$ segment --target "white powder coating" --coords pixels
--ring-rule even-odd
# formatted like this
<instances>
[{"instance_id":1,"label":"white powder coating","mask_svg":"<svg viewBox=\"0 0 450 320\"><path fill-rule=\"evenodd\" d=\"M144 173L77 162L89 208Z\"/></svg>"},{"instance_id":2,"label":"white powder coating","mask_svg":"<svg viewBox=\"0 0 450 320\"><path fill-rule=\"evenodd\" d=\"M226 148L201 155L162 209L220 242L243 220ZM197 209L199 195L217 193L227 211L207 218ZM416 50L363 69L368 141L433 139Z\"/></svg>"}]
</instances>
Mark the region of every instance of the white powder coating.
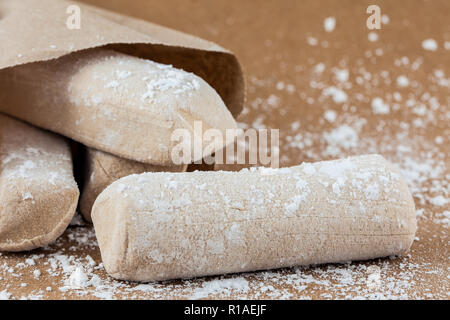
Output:
<instances>
[{"instance_id":1,"label":"white powder coating","mask_svg":"<svg viewBox=\"0 0 450 320\"><path fill-rule=\"evenodd\" d=\"M301 168L306 175L312 175L316 173L316 169L314 165L310 163L303 163L301 166Z\"/></svg>"},{"instance_id":2,"label":"white powder coating","mask_svg":"<svg viewBox=\"0 0 450 320\"><path fill-rule=\"evenodd\" d=\"M327 162L323 162L318 171L322 174L330 177L334 180L339 181L345 181L347 176L351 174L352 171L357 169L355 163L348 159L342 159L339 163ZM371 173L366 172L359 175L358 177L361 178L366 179L366 175Z\"/></svg>"},{"instance_id":3,"label":"white powder coating","mask_svg":"<svg viewBox=\"0 0 450 320\"><path fill-rule=\"evenodd\" d=\"M127 186L123 184L119 184L117 188L117 193L121 194L122 192L123 194L124 189L125 191L127 187L125 187Z\"/></svg>"},{"instance_id":4,"label":"white powder coating","mask_svg":"<svg viewBox=\"0 0 450 320\"><path fill-rule=\"evenodd\" d=\"M416 215L412 199L406 186L395 169L380 156L372 155L325 162L321 162L282 169L255 169L236 172L150 173L125 177L112 184L98 197L94 206L92 216L105 268L114 277L127 280L148 281L238 272L305 264L358 259L364 257L397 254L407 249L414 236ZM205 189L194 187L205 184ZM334 246L322 245L329 242ZM398 224L399 219L405 223Z\"/></svg>"},{"instance_id":5,"label":"white powder coating","mask_svg":"<svg viewBox=\"0 0 450 320\"><path fill-rule=\"evenodd\" d=\"M328 18L324 19L324 28L326 32L330 32L334 31L334 30L336 26L336 18L334 17L326 17Z\"/></svg>"},{"instance_id":6,"label":"white powder coating","mask_svg":"<svg viewBox=\"0 0 450 320\"><path fill-rule=\"evenodd\" d=\"M32 194L29 192L23 192L22 195L22 199L23 201L28 200L32 200L34 199Z\"/></svg>"},{"instance_id":7,"label":"white powder coating","mask_svg":"<svg viewBox=\"0 0 450 320\"><path fill-rule=\"evenodd\" d=\"M380 188L378 183L371 183L373 184L368 185L364 191L367 198L371 200L379 200Z\"/></svg>"},{"instance_id":8,"label":"white powder coating","mask_svg":"<svg viewBox=\"0 0 450 320\"><path fill-rule=\"evenodd\" d=\"M309 190L305 191L302 191L302 195L297 195L291 198L284 206L284 212L286 216L294 216L297 211L299 210L300 206L306 199L309 192Z\"/></svg>"},{"instance_id":9,"label":"white powder coating","mask_svg":"<svg viewBox=\"0 0 450 320\"><path fill-rule=\"evenodd\" d=\"M149 74L148 78L144 76L143 80L146 81L146 92L141 97L141 101L156 99L155 98L159 92L165 94L170 90L173 94L178 95L184 93L191 95L201 87L198 78L192 74L172 67L173 66L156 63L151 61L146 62L152 67L148 69Z\"/></svg>"},{"instance_id":10,"label":"white powder coating","mask_svg":"<svg viewBox=\"0 0 450 320\"><path fill-rule=\"evenodd\" d=\"M385 115L390 113L390 108L389 104L385 103L383 99L379 97L377 97L373 99L371 104L372 110L372 111L374 114L378 114Z\"/></svg>"},{"instance_id":11,"label":"white powder coating","mask_svg":"<svg viewBox=\"0 0 450 320\"><path fill-rule=\"evenodd\" d=\"M422 47L424 50L431 51L436 51L438 49L438 45L436 41L433 39L427 39L422 42Z\"/></svg>"},{"instance_id":12,"label":"white powder coating","mask_svg":"<svg viewBox=\"0 0 450 320\"><path fill-rule=\"evenodd\" d=\"M171 150L178 145L171 139L175 130L184 129L192 135L195 121L201 121L203 132L210 128L219 129L224 137L226 129L236 129L236 122L219 94L204 80L195 74L167 65L104 49L98 49L74 53L61 58L36 64L25 64L8 70L0 75L0 81L5 81L4 92L8 92L9 103L0 104L0 111L38 126L70 138L92 148L113 154L120 157L144 163L166 166L173 165ZM190 163L209 155L197 152L191 154ZM224 140L212 149L211 153L223 148ZM40 74L47 81L35 81L35 74ZM64 121L57 121L61 114L65 114Z\"/></svg>"}]
</instances>

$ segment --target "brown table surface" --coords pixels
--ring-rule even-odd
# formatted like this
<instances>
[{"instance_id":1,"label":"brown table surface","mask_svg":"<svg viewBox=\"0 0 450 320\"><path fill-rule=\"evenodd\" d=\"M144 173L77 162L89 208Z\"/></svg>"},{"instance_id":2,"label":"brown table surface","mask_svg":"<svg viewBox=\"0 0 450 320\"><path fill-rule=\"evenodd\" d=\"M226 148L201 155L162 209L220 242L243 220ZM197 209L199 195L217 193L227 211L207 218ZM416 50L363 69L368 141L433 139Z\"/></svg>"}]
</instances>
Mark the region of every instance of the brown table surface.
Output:
<instances>
[{"instance_id":1,"label":"brown table surface","mask_svg":"<svg viewBox=\"0 0 450 320\"><path fill-rule=\"evenodd\" d=\"M448 299L450 294L449 251L449 198L450 42L450 2L446 0L367 1L363 0L266 0L262 1L210 0L90 0L86 2L187 32L215 42L235 52L244 67L248 89L246 106L239 120L243 127L280 128L281 166L291 166L306 161L315 161L365 153L380 153L399 166L414 196L419 227L416 240L407 255L370 261L297 268L151 284L134 284L113 280L104 273L92 226L71 227L55 244L43 249L24 254L0 254L0 298L42 298L46 299L121 298L152 299L187 298L349 299L354 298ZM383 15L382 29L375 32L379 39L369 42L366 7L377 2ZM75 289L69 286L69 278L76 266L82 266L90 281L85 288ZM389 113L379 114L377 106L372 107L372 99L379 97L389 108ZM336 28L331 32L324 32L325 17L336 17ZM425 50L421 42L426 39L435 39L437 51ZM343 101L336 101L327 92L338 92L334 97L339 100L339 89L345 93Z\"/></svg>"}]
</instances>

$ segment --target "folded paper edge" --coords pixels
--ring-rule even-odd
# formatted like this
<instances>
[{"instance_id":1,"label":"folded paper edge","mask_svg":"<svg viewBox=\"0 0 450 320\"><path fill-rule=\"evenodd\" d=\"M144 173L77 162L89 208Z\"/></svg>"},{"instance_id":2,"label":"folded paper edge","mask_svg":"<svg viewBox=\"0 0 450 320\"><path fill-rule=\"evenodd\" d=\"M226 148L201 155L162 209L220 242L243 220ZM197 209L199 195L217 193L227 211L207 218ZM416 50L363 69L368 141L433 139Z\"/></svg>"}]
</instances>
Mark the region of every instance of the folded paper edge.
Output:
<instances>
[{"instance_id":1,"label":"folded paper edge","mask_svg":"<svg viewBox=\"0 0 450 320\"><path fill-rule=\"evenodd\" d=\"M3 58L4 64L0 63L0 70L30 63L47 61L57 59L69 54L80 51L110 46L116 47L120 46L124 52L144 58L148 58L133 53L134 47L143 46L148 47L148 51L156 47L165 48L165 51L177 51L184 50L192 56L210 56L212 60L217 60L217 67L225 62L219 60L224 59L219 56L225 57L227 67L225 72L229 73L226 76L228 84L231 88L224 89L217 83L208 79L209 75L204 72L201 74L192 68L187 68L187 71L195 73L209 83L219 94L234 117L237 118L241 112L243 108L245 100L245 81L242 68L236 56L229 51L212 42L178 31L149 22L110 11L105 9L92 6L87 4L63 0L58 0L59 3L64 3L68 6L74 4L80 6L85 14L94 15L100 19L104 19L114 24L119 28L128 28L133 33L142 36L140 41L125 39L118 41L102 41L100 38L95 45L82 45L72 48L63 48L56 50L50 50L43 52L37 51L30 55L21 55L17 56L13 55L9 58ZM144 30L148 28L155 28L169 34L173 35L176 40L172 39L168 42L156 41L149 33ZM182 65L173 63L175 66L184 69ZM154 61L168 63L167 61Z\"/></svg>"}]
</instances>

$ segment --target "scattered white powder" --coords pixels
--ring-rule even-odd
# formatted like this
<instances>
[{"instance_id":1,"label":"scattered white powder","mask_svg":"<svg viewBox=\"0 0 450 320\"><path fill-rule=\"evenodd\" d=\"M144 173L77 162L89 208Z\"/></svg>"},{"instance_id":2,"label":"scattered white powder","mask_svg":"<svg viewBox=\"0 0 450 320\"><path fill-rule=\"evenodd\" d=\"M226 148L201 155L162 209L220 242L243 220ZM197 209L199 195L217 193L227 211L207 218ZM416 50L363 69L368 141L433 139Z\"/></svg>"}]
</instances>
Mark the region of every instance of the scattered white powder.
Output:
<instances>
[{"instance_id":1,"label":"scattered white powder","mask_svg":"<svg viewBox=\"0 0 450 320\"><path fill-rule=\"evenodd\" d=\"M409 84L409 80L406 76L402 75L398 77L397 78L397 85L401 87L407 87Z\"/></svg>"},{"instance_id":2,"label":"scattered white powder","mask_svg":"<svg viewBox=\"0 0 450 320\"><path fill-rule=\"evenodd\" d=\"M337 117L337 113L333 110L327 110L324 114L324 118L331 123L335 121Z\"/></svg>"},{"instance_id":3,"label":"scattered white powder","mask_svg":"<svg viewBox=\"0 0 450 320\"><path fill-rule=\"evenodd\" d=\"M272 94L268 97L267 102L267 103L269 106L276 107L278 106L280 102L280 98L275 95Z\"/></svg>"},{"instance_id":4,"label":"scattered white powder","mask_svg":"<svg viewBox=\"0 0 450 320\"><path fill-rule=\"evenodd\" d=\"M276 86L277 90L284 90L285 87L284 82L283 82L279 81L281 82L277 82Z\"/></svg>"},{"instance_id":5,"label":"scattered white powder","mask_svg":"<svg viewBox=\"0 0 450 320\"><path fill-rule=\"evenodd\" d=\"M442 225L445 228L450 228L450 211L447 210L442 213L438 213L436 214L434 219L433 220L434 223Z\"/></svg>"},{"instance_id":6,"label":"scattered white powder","mask_svg":"<svg viewBox=\"0 0 450 320\"><path fill-rule=\"evenodd\" d=\"M336 21L335 17L327 17L324 21L324 28L326 32L330 32L334 31L336 25Z\"/></svg>"},{"instance_id":7,"label":"scattered white powder","mask_svg":"<svg viewBox=\"0 0 450 320\"><path fill-rule=\"evenodd\" d=\"M439 145L443 143L443 138L441 136L437 136L435 139L436 144L440 144Z\"/></svg>"},{"instance_id":8,"label":"scattered white powder","mask_svg":"<svg viewBox=\"0 0 450 320\"><path fill-rule=\"evenodd\" d=\"M344 82L348 81L349 77L349 71L346 69L335 69L334 74L335 72L335 78L340 82Z\"/></svg>"},{"instance_id":9,"label":"scattered white powder","mask_svg":"<svg viewBox=\"0 0 450 320\"><path fill-rule=\"evenodd\" d=\"M25 260L25 264L26 263L31 266L34 266L35 264L35 260L30 258L28 258Z\"/></svg>"},{"instance_id":10,"label":"scattered white powder","mask_svg":"<svg viewBox=\"0 0 450 320\"><path fill-rule=\"evenodd\" d=\"M439 78L443 78L444 76L444 72L441 70L435 70L434 73L435 76Z\"/></svg>"},{"instance_id":11,"label":"scattered white powder","mask_svg":"<svg viewBox=\"0 0 450 320\"><path fill-rule=\"evenodd\" d=\"M249 290L249 284L247 280L241 277L235 277L230 279L226 279L214 280L203 283L202 287L195 290L193 295L190 299L200 299L209 297L212 295L229 294L233 293L237 294L242 293L247 293Z\"/></svg>"},{"instance_id":12,"label":"scattered white powder","mask_svg":"<svg viewBox=\"0 0 450 320\"><path fill-rule=\"evenodd\" d=\"M325 68L325 64L321 63L320 63L316 65L314 69L314 70L316 73L320 73L324 72Z\"/></svg>"},{"instance_id":13,"label":"scattered white powder","mask_svg":"<svg viewBox=\"0 0 450 320\"><path fill-rule=\"evenodd\" d=\"M293 131L297 131L300 127L300 122L298 121L294 121L296 122L291 123L291 130Z\"/></svg>"},{"instance_id":14,"label":"scattered white powder","mask_svg":"<svg viewBox=\"0 0 450 320\"><path fill-rule=\"evenodd\" d=\"M294 85L290 84L289 83L286 87L286 91L292 94L292 93L296 92L294 91L296 90Z\"/></svg>"},{"instance_id":15,"label":"scattered white powder","mask_svg":"<svg viewBox=\"0 0 450 320\"><path fill-rule=\"evenodd\" d=\"M88 284L89 279L85 272L83 268L79 266L75 268L75 269L70 276L68 282L69 286L76 289L79 288L83 288L87 286Z\"/></svg>"},{"instance_id":16,"label":"scattered white powder","mask_svg":"<svg viewBox=\"0 0 450 320\"><path fill-rule=\"evenodd\" d=\"M340 104L346 102L348 97L346 93L340 89L337 88L333 86L326 88L321 93L326 96L331 96L334 102L338 104Z\"/></svg>"},{"instance_id":17,"label":"scattered white powder","mask_svg":"<svg viewBox=\"0 0 450 320\"><path fill-rule=\"evenodd\" d=\"M33 272L34 279L35 278L39 278L41 274L41 271L37 269L36 268Z\"/></svg>"},{"instance_id":18,"label":"scattered white powder","mask_svg":"<svg viewBox=\"0 0 450 320\"><path fill-rule=\"evenodd\" d=\"M369 32L368 36L368 40L371 42L375 42L378 41L379 37L377 33L372 31L373 32Z\"/></svg>"},{"instance_id":19,"label":"scattered white powder","mask_svg":"<svg viewBox=\"0 0 450 320\"><path fill-rule=\"evenodd\" d=\"M436 51L438 48L437 42L433 39L427 39L423 41L422 44L423 49L429 51Z\"/></svg>"},{"instance_id":20,"label":"scattered white powder","mask_svg":"<svg viewBox=\"0 0 450 320\"><path fill-rule=\"evenodd\" d=\"M444 206L448 203L448 199L444 198L442 195L431 198L430 197L429 201L432 205L439 206Z\"/></svg>"},{"instance_id":21,"label":"scattered white powder","mask_svg":"<svg viewBox=\"0 0 450 320\"><path fill-rule=\"evenodd\" d=\"M318 44L318 40L316 38L312 37L308 37L307 39L307 43L312 46L316 46Z\"/></svg>"},{"instance_id":22,"label":"scattered white powder","mask_svg":"<svg viewBox=\"0 0 450 320\"><path fill-rule=\"evenodd\" d=\"M69 225L72 226L84 226L85 224L85 222L80 213L76 212L71 221Z\"/></svg>"},{"instance_id":23,"label":"scattered white powder","mask_svg":"<svg viewBox=\"0 0 450 320\"><path fill-rule=\"evenodd\" d=\"M9 300L11 297L11 293L9 293L6 289L2 291L0 291L0 300Z\"/></svg>"},{"instance_id":24,"label":"scattered white powder","mask_svg":"<svg viewBox=\"0 0 450 320\"><path fill-rule=\"evenodd\" d=\"M358 134L353 128L347 125L343 125L327 133L328 132L324 133L324 137L327 143L331 146L336 146L345 149L345 150L356 147L359 139Z\"/></svg>"},{"instance_id":25,"label":"scattered white powder","mask_svg":"<svg viewBox=\"0 0 450 320\"><path fill-rule=\"evenodd\" d=\"M382 98L381 98L378 97L373 99L371 104L373 113L376 114L389 114L390 112L390 106L386 103L384 102Z\"/></svg>"}]
</instances>

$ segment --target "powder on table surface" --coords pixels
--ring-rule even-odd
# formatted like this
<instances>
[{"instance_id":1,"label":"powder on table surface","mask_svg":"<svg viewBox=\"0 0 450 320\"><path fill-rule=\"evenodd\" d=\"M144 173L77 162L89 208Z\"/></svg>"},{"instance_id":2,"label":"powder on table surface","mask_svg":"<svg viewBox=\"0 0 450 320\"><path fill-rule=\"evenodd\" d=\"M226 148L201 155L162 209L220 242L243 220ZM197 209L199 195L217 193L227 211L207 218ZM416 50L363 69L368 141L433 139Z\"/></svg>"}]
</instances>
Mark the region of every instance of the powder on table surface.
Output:
<instances>
[{"instance_id":1,"label":"powder on table surface","mask_svg":"<svg viewBox=\"0 0 450 320\"><path fill-rule=\"evenodd\" d=\"M379 37L377 33L372 31L373 32L369 32L368 36L368 40L372 42L376 42L377 41Z\"/></svg>"},{"instance_id":2,"label":"powder on table surface","mask_svg":"<svg viewBox=\"0 0 450 320\"><path fill-rule=\"evenodd\" d=\"M66 298L81 298L92 296L101 299L127 298L132 299L169 299L173 298L188 299L217 298L224 299L233 297L239 299L289 299L295 297L306 299L313 297L325 299L331 298L346 299L401 299L421 297L421 293L414 290L416 279L441 277L447 273L447 268L442 265L432 266L425 262L414 262L411 253L401 258L394 257L359 263L333 264L315 267L299 267L283 269L279 271L268 271L194 279L142 284L117 281L106 275L100 261L92 227L78 227L69 229L63 239L58 240L56 244L44 249L44 253L32 256L37 266L24 266L17 262L17 257L0 255L0 274L3 278L2 285L8 287L0 292L0 299L32 298L37 299L51 298L56 292ZM38 268L42 271L39 279L30 279L26 286L35 288L44 279L53 285L48 289L34 289L25 293L26 287L17 287L14 280L22 277L26 273ZM87 233L92 242L81 246L69 238L75 239L83 235ZM433 298L444 298L445 296L430 293ZM85 255L90 252L95 258L91 261ZM428 292L428 288L425 282L422 289Z\"/></svg>"},{"instance_id":3,"label":"powder on table surface","mask_svg":"<svg viewBox=\"0 0 450 320\"><path fill-rule=\"evenodd\" d=\"M372 100L372 105L371 103L373 113L376 114L389 114L390 112L390 106L386 103L384 102L382 98L377 97Z\"/></svg>"},{"instance_id":4,"label":"powder on table surface","mask_svg":"<svg viewBox=\"0 0 450 320\"><path fill-rule=\"evenodd\" d=\"M437 42L433 39L427 39L423 41L422 44L423 49L427 50L428 51L436 51L438 47Z\"/></svg>"},{"instance_id":5,"label":"powder on table surface","mask_svg":"<svg viewBox=\"0 0 450 320\"><path fill-rule=\"evenodd\" d=\"M334 17L327 17L324 21L324 28L326 32L331 32L335 29L336 23L336 18Z\"/></svg>"}]
</instances>

